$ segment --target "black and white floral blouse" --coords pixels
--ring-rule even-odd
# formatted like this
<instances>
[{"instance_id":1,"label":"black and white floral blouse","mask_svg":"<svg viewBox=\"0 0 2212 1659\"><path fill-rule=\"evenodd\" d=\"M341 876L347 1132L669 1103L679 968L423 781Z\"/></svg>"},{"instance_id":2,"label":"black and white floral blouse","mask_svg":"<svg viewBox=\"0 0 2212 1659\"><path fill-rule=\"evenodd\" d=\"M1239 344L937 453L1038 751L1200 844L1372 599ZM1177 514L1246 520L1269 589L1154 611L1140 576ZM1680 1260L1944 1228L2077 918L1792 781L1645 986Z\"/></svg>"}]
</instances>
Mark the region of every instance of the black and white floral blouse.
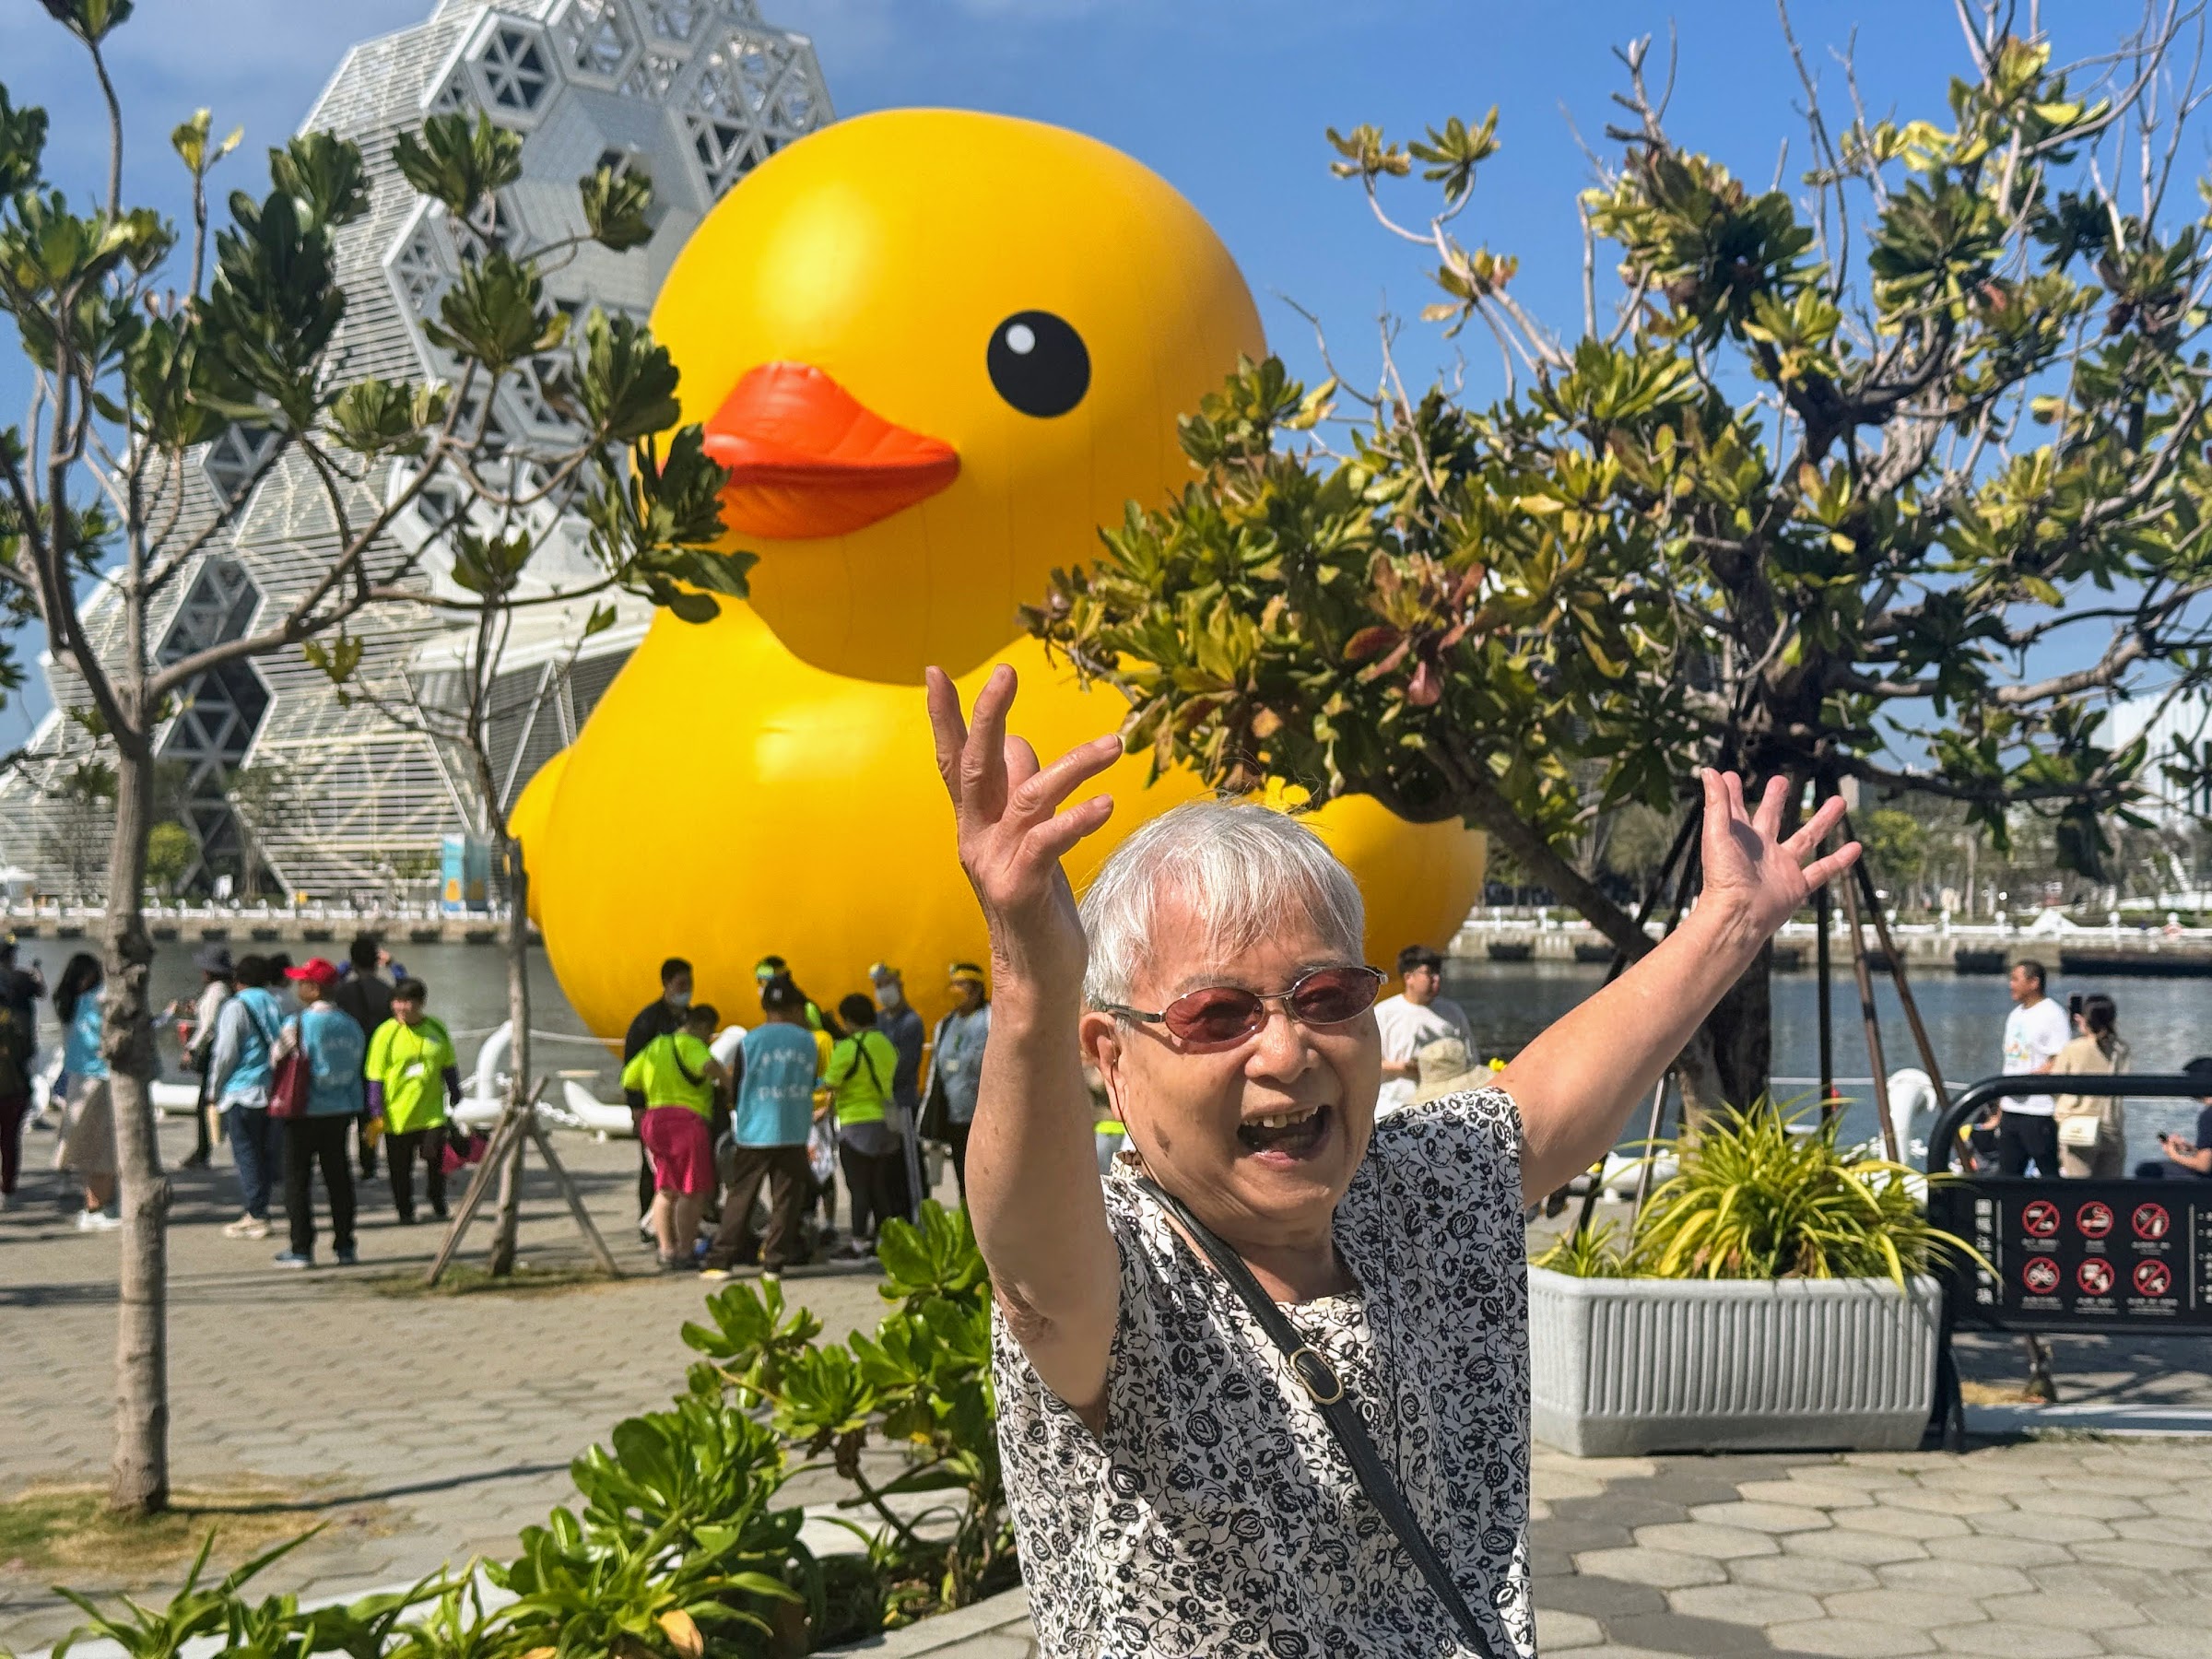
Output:
<instances>
[{"instance_id":1,"label":"black and white floral blouse","mask_svg":"<svg viewBox=\"0 0 2212 1659\"><path fill-rule=\"evenodd\" d=\"M1440 1657L1473 1653L1366 1497L1322 1417L1232 1291L1118 1169L1107 1181L1107 1206L1122 1264L1121 1308L1100 1436L1045 1388L1001 1319L994 1334L997 1405L1006 1480L1042 1653L1053 1659L1171 1659L1186 1655ZM1535 1653L1528 1587L1529 1408L1518 1112L1507 1094L1488 1088L1386 1116L1335 1214L1335 1241L1360 1290L1285 1309L1337 1369L1421 1523L1501 1655Z\"/></svg>"}]
</instances>

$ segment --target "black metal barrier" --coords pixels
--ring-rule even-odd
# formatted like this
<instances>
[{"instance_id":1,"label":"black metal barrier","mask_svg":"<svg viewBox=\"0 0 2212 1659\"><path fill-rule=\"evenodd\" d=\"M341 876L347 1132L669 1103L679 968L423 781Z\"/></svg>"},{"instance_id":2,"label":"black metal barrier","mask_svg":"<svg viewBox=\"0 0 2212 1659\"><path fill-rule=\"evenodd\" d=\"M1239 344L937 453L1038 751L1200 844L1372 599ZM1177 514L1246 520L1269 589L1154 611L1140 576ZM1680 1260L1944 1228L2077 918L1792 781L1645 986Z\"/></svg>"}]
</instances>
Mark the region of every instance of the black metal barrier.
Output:
<instances>
[{"instance_id":1,"label":"black metal barrier","mask_svg":"<svg viewBox=\"0 0 2212 1659\"><path fill-rule=\"evenodd\" d=\"M1933 1427L1953 1451L1961 1443L1964 1419L1950 1335L1959 1326L2016 1333L2122 1332L2136 1335L2201 1335L2212 1331L2212 1182L2172 1164L2169 1179L2069 1180L1970 1175L1930 1188L1926 1204L1932 1221L1972 1243L1988 1266L1957 1254L1939 1271L1945 1293ZM1950 1171L1960 1129L2002 1099L2029 1091L2162 1099L2195 1099L2206 1092L2203 1079L2175 1076L2030 1076L1988 1078L1969 1088L1940 1113L1927 1143L1926 1168L1931 1175Z\"/></svg>"}]
</instances>

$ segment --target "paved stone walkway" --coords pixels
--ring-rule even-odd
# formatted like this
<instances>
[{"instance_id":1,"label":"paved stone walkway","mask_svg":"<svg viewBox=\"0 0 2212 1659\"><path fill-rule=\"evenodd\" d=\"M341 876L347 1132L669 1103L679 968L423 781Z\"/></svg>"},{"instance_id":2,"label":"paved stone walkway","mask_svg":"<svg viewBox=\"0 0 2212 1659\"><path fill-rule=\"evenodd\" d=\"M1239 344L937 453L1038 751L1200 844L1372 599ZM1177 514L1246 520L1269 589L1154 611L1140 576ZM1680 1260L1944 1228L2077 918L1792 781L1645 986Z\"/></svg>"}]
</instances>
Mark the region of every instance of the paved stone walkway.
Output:
<instances>
[{"instance_id":1,"label":"paved stone walkway","mask_svg":"<svg viewBox=\"0 0 2212 1659\"><path fill-rule=\"evenodd\" d=\"M1979 1443L1962 1454L1783 1455L1578 1461L1538 1449L1532 1545L1542 1649L1593 1659L1741 1655L1972 1653L2019 1659L2085 1654L2212 1658L2212 1439L2102 1440L2076 1436ZM532 1294L395 1300L370 1288L370 1275L425 1264L437 1235L393 1225L380 1188L362 1233L362 1269L283 1275L267 1265L277 1243L231 1243L215 1230L230 1214L229 1172L182 1173L173 1250L172 1371L177 1479L183 1486L256 1478L297 1488L300 1517L335 1524L268 1582L311 1597L354 1594L511 1545L516 1530L569 1496L568 1460L621 1416L665 1404L691 1356L677 1334L702 1294L689 1277ZM0 1496L36 1483L99 1481L107 1460L114 1243L68 1227L46 1136L31 1137L27 1187L0 1227ZM2058 1345L2057 1369L2064 1402L2212 1408L2212 1343L2146 1344L2088 1339ZM871 1644L880 1658L1014 1659L1034 1648L1020 1593ZM647 1265L626 1230L635 1148L563 1137L559 1145L625 1264ZM0 1561L0 1649L43 1646L76 1621L39 1574ZM876 1318L873 1274L845 1271L789 1281L834 1332ZM541 1181L524 1205L524 1258L547 1265L582 1259L563 1212ZM2017 1347L1985 1340L1963 1347L1967 1374L1994 1387L2018 1379ZM144 1576L71 1573L78 1584L159 1589ZM172 1159L184 1148L174 1124L164 1133Z\"/></svg>"}]
</instances>

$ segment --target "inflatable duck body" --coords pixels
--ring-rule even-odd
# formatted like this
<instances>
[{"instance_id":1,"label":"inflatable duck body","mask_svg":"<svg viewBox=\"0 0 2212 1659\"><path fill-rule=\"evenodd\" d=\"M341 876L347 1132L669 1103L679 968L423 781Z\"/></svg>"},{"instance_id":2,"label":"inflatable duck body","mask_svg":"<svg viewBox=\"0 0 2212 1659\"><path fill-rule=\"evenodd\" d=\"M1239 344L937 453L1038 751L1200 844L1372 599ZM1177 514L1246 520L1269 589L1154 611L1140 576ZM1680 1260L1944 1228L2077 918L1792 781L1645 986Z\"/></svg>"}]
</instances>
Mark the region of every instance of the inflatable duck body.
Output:
<instances>
[{"instance_id":1,"label":"inflatable duck body","mask_svg":"<svg viewBox=\"0 0 2212 1659\"><path fill-rule=\"evenodd\" d=\"M751 596L702 625L660 615L580 735L533 780L512 818L532 875L531 898L563 990L590 1026L611 1037L653 993L664 957L691 959L701 997L749 1019L753 963L778 953L818 999L862 988L871 962L901 964L926 1002L947 961L983 959L982 922L954 856L951 817L935 773L921 682L926 665L947 667L968 699L1000 661L1022 676L1014 725L1047 756L1120 724L1126 708L1112 690L1084 691L1020 632L1016 611L1042 595L1050 569L1086 560L1128 501L1162 502L1190 477L1176 422L1264 340L1252 299L1226 249L1189 204L1149 171L1103 144L1050 126L981 113L905 110L851 118L806 137L759 167L707 217L674 265L652 319L682 371L683 419L705 426L710 453L733 472L724 502L729 546L757 552ZM1364 798L1331 804L1314 820L1364 882L1373 960L1408 942L1447 940L1479 891L1481 841L1455 825L1409 827ZM1080 854L1092 865L1143 820L1200 792L1185 773L1145 787L1146 761L1131 758L1108 775L1115 817Z\"/></svg>"}]
</instances>

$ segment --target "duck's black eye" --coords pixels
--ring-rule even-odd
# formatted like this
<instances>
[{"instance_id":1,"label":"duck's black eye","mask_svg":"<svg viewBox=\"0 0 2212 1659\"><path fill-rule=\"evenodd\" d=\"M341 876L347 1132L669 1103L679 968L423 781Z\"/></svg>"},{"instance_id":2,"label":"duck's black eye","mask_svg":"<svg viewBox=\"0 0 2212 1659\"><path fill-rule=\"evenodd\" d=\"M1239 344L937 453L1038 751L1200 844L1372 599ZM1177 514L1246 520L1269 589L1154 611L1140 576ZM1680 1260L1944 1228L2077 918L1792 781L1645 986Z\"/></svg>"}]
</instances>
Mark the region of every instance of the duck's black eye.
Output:
<instances>
[{"instance_id":1,"label":"duck's black eye","mask_svg":"<svg viewBox=\"0 0 2212 1659\"><path fill-rule=\"evenodd\" d=\"M1088 392L1090 375L1089 356L1081 337L1068 322L1046 311L1023 311L1007 317L993 332L987 350L987 368L994 386L1006 402L1021 412L1040 418L1061 416L1077 406Z\"/></svg>"}]
</instances>

